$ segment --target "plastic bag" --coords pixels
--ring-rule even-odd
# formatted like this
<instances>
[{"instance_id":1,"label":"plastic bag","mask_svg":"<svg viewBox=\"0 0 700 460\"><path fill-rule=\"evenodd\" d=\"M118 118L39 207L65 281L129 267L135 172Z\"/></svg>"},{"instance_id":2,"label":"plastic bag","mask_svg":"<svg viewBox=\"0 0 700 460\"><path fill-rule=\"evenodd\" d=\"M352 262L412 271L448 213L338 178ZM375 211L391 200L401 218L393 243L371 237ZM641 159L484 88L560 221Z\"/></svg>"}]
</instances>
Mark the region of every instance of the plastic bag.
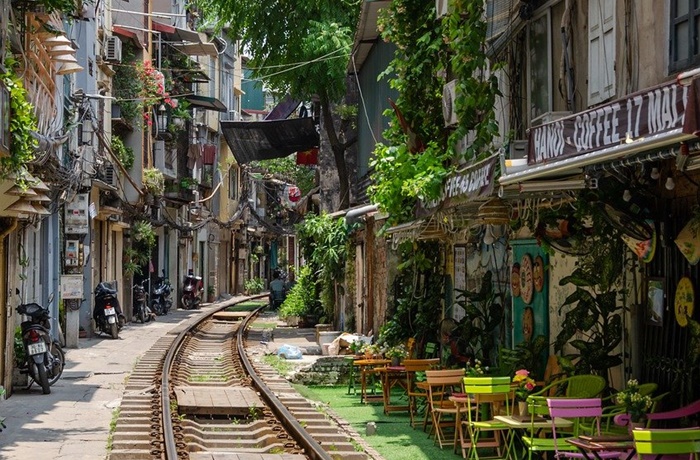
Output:
<instances>
[{"instance_id":1,"label":"plastic bag","mask_svg":"<svg viewBox=\"0 0 700 460\"><path fill-rule=\"evenodd\" d=\"M277 353L276 351L277 356L282 357L286 359L302 359L302 352L300 348L292 345L284 344L278 348Z\"/></svg>"}]
</instances>

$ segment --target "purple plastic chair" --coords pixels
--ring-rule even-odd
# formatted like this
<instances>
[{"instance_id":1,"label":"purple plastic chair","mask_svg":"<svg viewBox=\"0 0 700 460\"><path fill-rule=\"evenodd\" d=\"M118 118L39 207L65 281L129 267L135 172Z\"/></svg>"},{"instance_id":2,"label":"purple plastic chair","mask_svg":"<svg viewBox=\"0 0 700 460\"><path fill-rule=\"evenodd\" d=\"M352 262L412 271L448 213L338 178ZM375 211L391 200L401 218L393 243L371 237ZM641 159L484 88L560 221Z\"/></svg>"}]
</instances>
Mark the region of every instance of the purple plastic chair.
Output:
<instances>
[{"instance_id":1,"label":"purple plastic chair","mask_svg":"<svg viewBox=\"0 0 700 460\"><path fill-rule=\"evenodd\" d=\"M593 418L595 422L592 426L595 431L593 435L600 436L600 418L602 414L602 404L600 398L573 399L574 398L548 398L547 401L550 416L552 420L552 432L554 444L555 458L565 458L586 459L588 458L584 453L571 450L572 446L565 442L566 437L579 436L580 426L591 426L583 419L589 419ZM558 435L554 421L556 417L571 420L574 424L571 432L566 432L564 436ZM596 451L596 457L603 459L622 458L627 452L610 450Z\"/></svg>"}]
</instances>

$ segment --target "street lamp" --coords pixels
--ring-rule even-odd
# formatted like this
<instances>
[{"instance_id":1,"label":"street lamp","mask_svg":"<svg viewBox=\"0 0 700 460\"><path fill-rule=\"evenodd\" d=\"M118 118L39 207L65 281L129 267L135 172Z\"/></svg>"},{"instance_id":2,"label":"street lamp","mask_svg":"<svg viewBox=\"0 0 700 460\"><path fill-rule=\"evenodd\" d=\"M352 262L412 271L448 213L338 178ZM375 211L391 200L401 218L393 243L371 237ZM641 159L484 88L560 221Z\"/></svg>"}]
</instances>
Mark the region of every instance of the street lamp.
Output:
<instances>
[{"instance_id":1,"label":"street lamp","mask_svg":"<svg viewBox=\"0 0 700 460\"><path fill-rule=\"evenodd\" d=\"M168 116L166 108L164 104L160 104L156 118L157 124L158 134L164 134L167 130L168 120Z\"/></svg>"}]
</instances>

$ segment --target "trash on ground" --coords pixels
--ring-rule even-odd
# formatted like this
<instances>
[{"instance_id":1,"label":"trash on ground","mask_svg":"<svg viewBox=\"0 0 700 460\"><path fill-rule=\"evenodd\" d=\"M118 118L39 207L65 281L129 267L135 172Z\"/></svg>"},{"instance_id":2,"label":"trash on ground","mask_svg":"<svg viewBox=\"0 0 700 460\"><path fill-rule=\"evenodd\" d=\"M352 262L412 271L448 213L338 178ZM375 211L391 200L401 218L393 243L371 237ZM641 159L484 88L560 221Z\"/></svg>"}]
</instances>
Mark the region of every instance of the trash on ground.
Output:
<instances>
[{"instance_id":1,"label":"trash on ground","mask_svg":"<svg viewBox=\"0 0 700 460\"><path fill-rule=\"evenodd\" d=\"M286 359L302 359L302 352L300 348L289 344L284 344L278 348L277 353L276 351L277 356L282 357Z\"/></svg>"}]
</instances>

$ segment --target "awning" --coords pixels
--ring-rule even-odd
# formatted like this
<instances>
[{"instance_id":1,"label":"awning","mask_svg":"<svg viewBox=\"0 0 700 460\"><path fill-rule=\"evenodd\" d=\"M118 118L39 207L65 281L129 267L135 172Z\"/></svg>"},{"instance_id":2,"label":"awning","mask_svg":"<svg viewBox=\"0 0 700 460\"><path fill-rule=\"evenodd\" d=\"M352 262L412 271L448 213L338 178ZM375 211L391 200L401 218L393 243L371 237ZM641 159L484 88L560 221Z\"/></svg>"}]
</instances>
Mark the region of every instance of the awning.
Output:
<instances>
[{"instance_id":1,"label":"awning","mask_svg":"<svg viewBox=\"0 0 700 460\"><path fill-rule=\"evenodd\" d=\"M113 34L119 35L120 37L134 41L132 42L140 47L143 46L141 42L137 33L132 30L129 30L128 28L117 25L113 25L112 30Z\"/></svg>"},{"instance_id":2,"label":"awning","mask_svg":"<svg viewBox=\"0 0 700 460\"><path fill-rule=\"evenodd\" d=\"M208 110L212 110L220 112L227 112L227 107L219 100L215 98L197 95L186 95L185 98L190 104L193 107L202 108Z\"/></svg>"},{"instance_id":3,"label":"awning","mask_svg":"<svg viewBox=\"0 0 700 460\"><path fill-rule=\"evenodd\" d=\"M619 159L684 141L695 139L700 131L700 80L694 80L688 85L682 85L675 81L646 89L623 98L531 129L528 138L528 154L527 167L519 171L502 175L499 180L502 186L541 177L549 177L578 171L585 166Z\"/></svg>"},{"instance_id":4,"label":"awning","mask_svg":"<svg viewBox=\"0 0 700 460\"><path fill-rule=\"evenodd\" d=\"M284 157L296 152L310 149L319 145L319 134L312 118L301 118L297 119L258 121L249 122L241 121L220 121L223 134L234 156L240 165L254 161Z\"/></svg>"},{"instance_id":5,"label":"awning","mask_svg":"<svg viewBox=\"0 0 700 460\"><path fill-rule=\"evenodd\" d=\"M359 72L370 51L379 38L379 33L377 25L379 10L388 6L392 3L388 0L362 1L362 8L360 17L354 40L352 51L352 57L348 64L347 72L352 73Z\"/></svg>"},{"instance_id":6,"label":"awning","mask_svg":"<svg viewBox=\"0 0 700 460\"><path fill-rule=\"evenodd\" d=\"M185 54L190 55L199 55L218 56L218 51L215 45L206 41L206 35L188 29L184 29L154 21L152 21L152 27L154 31L160 32L163 39Z\"/></svg>"}]
</instances>

